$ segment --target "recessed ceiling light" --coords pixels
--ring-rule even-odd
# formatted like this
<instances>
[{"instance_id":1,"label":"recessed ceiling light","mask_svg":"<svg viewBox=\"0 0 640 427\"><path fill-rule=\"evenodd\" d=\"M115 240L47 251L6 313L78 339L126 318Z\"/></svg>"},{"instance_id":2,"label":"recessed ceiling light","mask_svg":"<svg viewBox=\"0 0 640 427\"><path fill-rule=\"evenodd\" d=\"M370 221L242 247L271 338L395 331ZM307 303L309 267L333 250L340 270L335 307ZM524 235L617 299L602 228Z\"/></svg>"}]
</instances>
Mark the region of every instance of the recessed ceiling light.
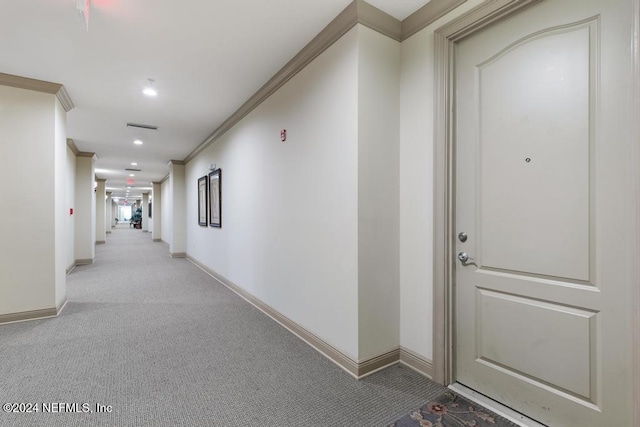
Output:
<instances>
[{"instance_id":1,"label":"recessed ceiling light","mask_svg":"<svg viewBox=\"0 0 640 427\"><path fill-rule=\"evenodd\" d=\"M154 80L150 78L149 77L148 82L148 83L143 90L143 94L147 95L145 96L153 97L157 96L157 92L153 86Z\"/></svg>"},{"instance_id":2,"label":"recessed ceiling light","mask_svg":"<svg viewBox=\"0 0 640 427\"><path fill-rule=\"evenodd\" d=\"M131 162L131 166L136 166L139 164L136 162Z\"/></svg>"},{"instance_id":3,"label":"recessed ceiling light","mask_svg":"<svg viewBox=\"0 0 640 427\"><path fill-rule=\"evenodd\" d=\"M138 145L142 145L144 143L140 140L138 139L134 141L134 144Z\"/></svg>"},{"instance_id":4,"label":"recessed ceiling light","mask_svg":"<svg viewBox=\"0 0 640 427\"><path fill-rule=\"evenodd\" d=\"M130 177L134 177L136 175L134 174L129 174Z\"/></svg>"}]
</instances>

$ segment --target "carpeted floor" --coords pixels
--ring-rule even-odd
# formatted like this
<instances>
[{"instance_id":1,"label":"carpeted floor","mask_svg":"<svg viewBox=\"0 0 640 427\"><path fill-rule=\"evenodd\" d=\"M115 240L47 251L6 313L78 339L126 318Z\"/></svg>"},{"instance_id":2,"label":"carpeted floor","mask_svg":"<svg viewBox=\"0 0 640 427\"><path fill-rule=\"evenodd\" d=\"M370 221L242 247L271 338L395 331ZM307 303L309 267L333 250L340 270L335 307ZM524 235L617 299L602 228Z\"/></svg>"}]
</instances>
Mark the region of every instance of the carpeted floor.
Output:
<instances>
[{"instance_id":1,"label":"carpeted floor","mask_svg":"<svg viewBox=\"0 0 640 427\"><path fill-rule=\"evenodd\" d=\"M58 318L0 325L0 404L11 402L38 405L39 413L0 413L0 426L300 426L386 426L447 390L405 367L394 366L358 382L296 337L186 260L170 258L165 244L151 242L150 235L124 225L108 236L107 244L98 246L96 263L78 268L68 276L68 305ZM111 412L97 413L97 404L111 406Z\"/></svg>"}]
</instances>

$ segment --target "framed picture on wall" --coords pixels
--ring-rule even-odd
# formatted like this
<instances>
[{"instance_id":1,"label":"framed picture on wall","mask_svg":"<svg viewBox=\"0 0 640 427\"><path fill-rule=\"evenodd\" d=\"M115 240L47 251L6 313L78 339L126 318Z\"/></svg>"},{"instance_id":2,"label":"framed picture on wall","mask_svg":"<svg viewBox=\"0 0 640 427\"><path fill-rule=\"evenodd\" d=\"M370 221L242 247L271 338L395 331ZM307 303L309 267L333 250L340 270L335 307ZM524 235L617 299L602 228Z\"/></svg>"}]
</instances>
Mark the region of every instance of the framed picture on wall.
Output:
<instances>
[{"instance_id":1,"label":"framed picture on wall","mask_svg":"<svg viewBox=\"0 0 640 427\"><path fill-rule=\"evenodd\" d=\"M221 169L217 169L208 174L209 180L209 226L221 228Z\"/></svg>"},{"instance_id":2,"label":"framed picture on wall","mask_svg":"<svg viewBox=\"0 0 640 427\"><path fill-rule=\"evenodd\" d=\"M202 226L207 226L207 189L207 176L204 176L198 179L198 224Z\"/></svg>"},{"instance_id":3,"label":"framed picture on wall","mask_svg":"<svg viewBox=\"0 0 640 427\"><path fill-rule=\"evenodd\" d=\"M148 217L151 218L152 218L152 202L149 202L148 205Z\"/></svg>"}]
</instances>

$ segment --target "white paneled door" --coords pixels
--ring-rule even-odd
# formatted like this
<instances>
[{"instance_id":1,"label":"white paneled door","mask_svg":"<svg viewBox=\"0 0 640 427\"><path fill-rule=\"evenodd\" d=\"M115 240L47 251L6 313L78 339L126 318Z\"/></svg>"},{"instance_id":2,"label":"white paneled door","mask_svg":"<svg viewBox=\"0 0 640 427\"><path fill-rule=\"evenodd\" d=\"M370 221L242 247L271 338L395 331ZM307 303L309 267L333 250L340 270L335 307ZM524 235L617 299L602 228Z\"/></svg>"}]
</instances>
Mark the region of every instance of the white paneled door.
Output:
<instances>
[{"instance_id":1,"label":"white paneled door","mask_svg":"<svg viewBox=\"0 0 640 427\"><path fill-rule=\"evenodd\" d=\"M455 52L455 233L456 245L455 291L456 329L455 380L542 423L553 427L598 426L631 426L630 391L630 286L628 260L621 252L625 250L627 214L624 197L631 123L629 118L630 76L631 2L624 0L545 0L458 43Z\"/></svg>"}]
</instances>

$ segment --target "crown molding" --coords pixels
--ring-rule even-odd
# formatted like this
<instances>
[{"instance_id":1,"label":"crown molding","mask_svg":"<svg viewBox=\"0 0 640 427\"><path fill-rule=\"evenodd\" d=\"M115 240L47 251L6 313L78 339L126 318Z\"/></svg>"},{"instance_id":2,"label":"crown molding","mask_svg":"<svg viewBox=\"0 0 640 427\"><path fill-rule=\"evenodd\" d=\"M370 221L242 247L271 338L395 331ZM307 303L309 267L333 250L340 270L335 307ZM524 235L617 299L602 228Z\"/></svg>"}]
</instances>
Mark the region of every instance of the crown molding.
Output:
<instances>
[{"instance_id":1,"label":"crown molding","mask_svg":"<svg viewBox=\"0 0 640 427\"><path fill-rule=\"evenodd\" d=\"M67 138L67 145L72 151L76 157L93 158L97 158L96 154L91 152L82 152L78 149L73 140L74 139Z\"/></svg>"},{"instance_id":2,"label":"crown molding","mask_svg":"<svg viewBox=\"0 0 640 427\"><path fill-rule=\"evenodd\" d=\"M66 112L68 112L75 107L68 93L62 84L55 83L13 75L2 73L0 73L0 85L36 91L46 93L54 94L58 99Z\"/></svg>"},{"instance_id":3,"label":"crown molding","mask_svg":"<svg viewBox=\"0 0 640 427\"><path fill-rule=\"evenodd\" d=\"M402 22L371 5L363 0L357 0L354 2L356 9L356 22L400 42L403 40L402 29Z\"/></svg>"},{"instance_id":4,"label":"crown molding","mask_svg":"<svg viewBox=\"0 0 640 427\"><path fill-rule=\"evenodd\" d=\"M75 157L92 158L97 159L97 155L95 153L91 152L78 152Z\"/></svg>"},{"instance_id":5,"label":"crown molding","mask_svg":"<svg viewBox=\"0 0 640 427\"><path fill-rule=\"evenodd\" d=\"M411 36L467 0L432 0L402 22L361 0L354 0L310 42L237 110L216 129L184 159L183 164L188 163L222 136L281 87L357 24L360 24L400 42Z\"/></svg>"},{"instance_id":6,"label":"crown molding","mask_svg":"<svg viewBox=\"0 0 640 427\"><path fill-rule=\"evenodd\" d=\"M59 90L56 94L57 97L66 112L68 112L74 108L75 106L72 100L65 87L61 85Z\"/></svg>"},{"instance_id":7,"label":"crown molding","mask_svg":"<svg viewBox=\"0 0 640 427\"><path fill-rule=\"evenodd\" d=\"M420 31L443 16L457 7L465 3L468 0L431 0L431 1L402 21L402 41L403 41Z\"/></svg>"},{"instance_id":8,"label":"crown molding","mask_svg":"<svg viewBox=\"0 0 640 427\"><path fill-rule=\"evenodd\" d=\"M185 164L189 162L223 135L275 92L353 27L358 23L358 0L356 0L348 6L310 42L237 110L184 159Z\"/></svg>"},{"instance_id":9,"label":"crown molding","mask_svg":"<svg viewBox=\"0 0 640 427\"><path fill-rule=\"evenodd\" d=\"M78 156L80 152L72 139L68 138L67 141L67 145L72 151L76 156Z\"/></svg>"},{"instance_id":10,"label":"crown molding","mask_svg":"<svg viewBox=\"0 0 640 427\"><path fill-rule=\"evenodd\" d=\"M171 165L185 165L186 163L186 161L180 160L169 160L168 164Z\"/></svg>"}]
</instances>

